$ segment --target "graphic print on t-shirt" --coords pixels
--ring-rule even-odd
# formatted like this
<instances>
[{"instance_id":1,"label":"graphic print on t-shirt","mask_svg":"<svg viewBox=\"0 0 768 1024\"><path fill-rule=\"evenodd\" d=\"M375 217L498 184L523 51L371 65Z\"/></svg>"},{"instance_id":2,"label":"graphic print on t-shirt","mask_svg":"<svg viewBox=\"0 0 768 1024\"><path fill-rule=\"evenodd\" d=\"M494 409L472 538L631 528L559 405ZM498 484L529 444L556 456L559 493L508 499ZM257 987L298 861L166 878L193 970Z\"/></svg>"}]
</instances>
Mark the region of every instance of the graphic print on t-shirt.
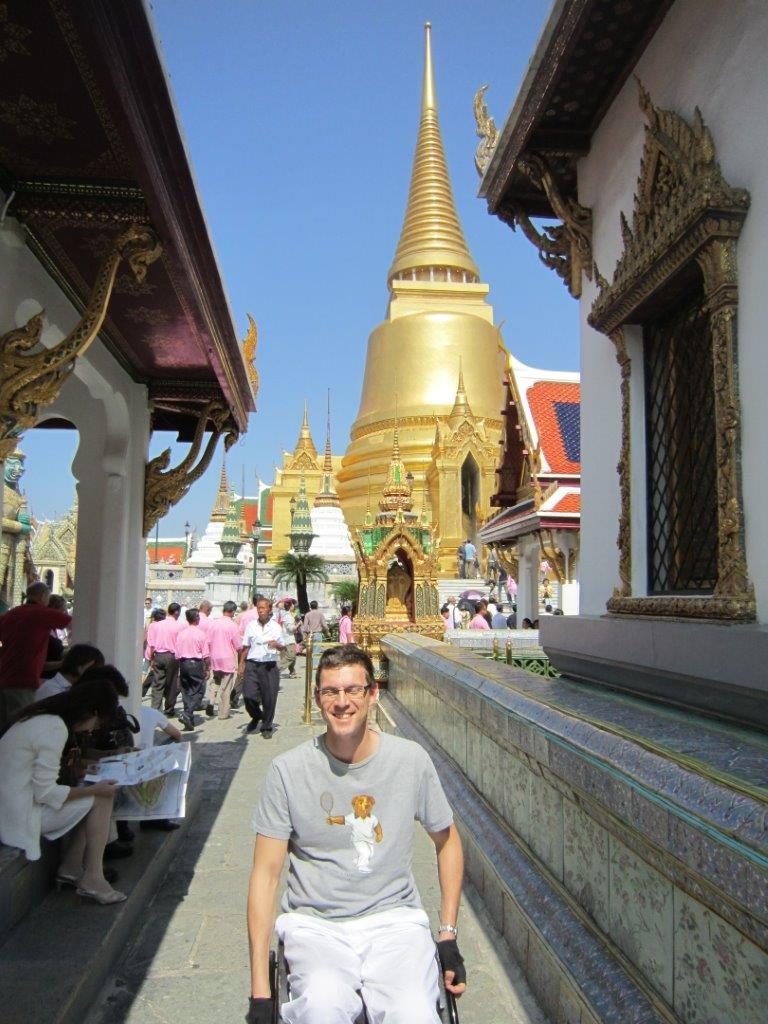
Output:
<instances>
[{"instance_id":1,"label":"graphic print on t-shirt","mask_svg":"<svg viewBox=\"0 0 768 1024\"><path fill-rule=\"evenodd\" d=\"M328 825L349 826L351 842L354 852L354 862L358 872L365 874L371 873L375 845L383 840L383 829L376 816L371 812L376 802L373 796L365 794L359 794L352 797L352 813L345 815L332 815L333 796L325 791L320 798L321 806L326 813L326 821Z\"/></svg>"}]
</instances>

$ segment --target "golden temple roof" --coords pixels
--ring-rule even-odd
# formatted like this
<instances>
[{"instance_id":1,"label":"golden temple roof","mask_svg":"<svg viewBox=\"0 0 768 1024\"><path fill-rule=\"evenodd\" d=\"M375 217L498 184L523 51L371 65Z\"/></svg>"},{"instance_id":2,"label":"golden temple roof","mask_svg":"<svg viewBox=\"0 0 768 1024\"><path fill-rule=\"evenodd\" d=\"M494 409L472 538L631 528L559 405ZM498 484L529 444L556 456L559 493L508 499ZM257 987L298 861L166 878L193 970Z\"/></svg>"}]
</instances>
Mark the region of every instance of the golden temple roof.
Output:
<instances>
[{"instance_id":1,"label":"golden temple roof","mask_svg":"<svg viewBox=\"0 0 768 1024\"><path fill-rule=\"evenodd\" d=\"M456 211L445 158L438 116L431 48L431 24L425 23L425 60L420 122L406 213L400 238L388 279L410 276L411 272L439 267L465 272L473 282L479 278L479 272L469 252Z\"/></svg>"}]
</instances>

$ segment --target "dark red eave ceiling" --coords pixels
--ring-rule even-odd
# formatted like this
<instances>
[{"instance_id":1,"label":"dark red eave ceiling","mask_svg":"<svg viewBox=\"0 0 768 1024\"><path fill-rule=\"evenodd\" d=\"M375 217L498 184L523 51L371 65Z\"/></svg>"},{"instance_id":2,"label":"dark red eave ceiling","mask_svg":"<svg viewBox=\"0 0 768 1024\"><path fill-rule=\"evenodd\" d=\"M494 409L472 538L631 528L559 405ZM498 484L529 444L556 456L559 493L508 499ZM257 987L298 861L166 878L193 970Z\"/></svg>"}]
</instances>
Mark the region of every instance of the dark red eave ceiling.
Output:
<instances>
[{"instance_id":1,"label":"dark red eave ceiling","mask_svg":"<svg viewBox=\"0 0 768 1024\"><path fill-rule=\"evenodd\" d=\"M163 247L163 256L151 266L141 286L123 262L101 336L134 378L147 383L154 398L196 404L223 395L242 429L254 403L229 308L170 97L165 74L143 4L135 0L9 0L0 43L0 186L17 193L8 211L30 231L31 244L59 284L80 303L88 297L111 240L133 220L153 226Z\"/></svg>"}]
</instances>

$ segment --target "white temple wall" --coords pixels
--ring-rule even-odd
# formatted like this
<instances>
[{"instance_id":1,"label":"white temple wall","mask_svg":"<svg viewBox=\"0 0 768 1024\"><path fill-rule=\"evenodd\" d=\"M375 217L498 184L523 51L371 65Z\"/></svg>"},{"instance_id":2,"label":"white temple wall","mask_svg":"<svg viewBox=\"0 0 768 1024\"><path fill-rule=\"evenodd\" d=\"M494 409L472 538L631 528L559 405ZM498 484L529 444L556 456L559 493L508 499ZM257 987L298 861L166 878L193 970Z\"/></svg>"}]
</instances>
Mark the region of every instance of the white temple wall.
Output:
<instances>
[{"instance_id":1,"label":"white temple wall","mask_svg":"<svg viewBox=\"0 0 768 1024\"><path fill-rule=\"evenodd\" d=\"M675 110L690 121L697 105L713 137L720 165L727 182L749 190L752 203L738 245L739 287L738 353L742 412L742 463L748 567L756 593L759 622L768 622L768 549L761 520L768 500L768 468L764 455L768 426L768 404L764 395L768 372L768 347L764 339L767 311L763 245L768 229L768 120L768 78L765 74L765 55L768 51L768 6L748 0L708 0L705 13L699 0L677 0L634 71L658 106ZM582 485L581 614L602 614L618 578L617 536L619 501L616 467L620 440L619 370L610 340L589 328L585 320L597 291L585 278L582 305L581 373L582 385ZM593 256L602 274L610 280L622 247L619 215L622 210L630 222L644 139L644 123L634 77L630 77L594 134L590 153L579 164L579 199L593 211ZM633 459L633 473L643 491L642 460ZM645 443L633 421L633 447ZM633 540L633 562L636 567L641 555ZM638 534L637 508L633 508L633 533Z\"/></svg>"},{"instance_id":2,"label":"white temple wall","mask_svg":"<svg viewBox=\"0 0 768 1024\"><path fill-rule=\"evenodd\" d=\"M79 504L75 604L72 639L96 643L126 676L132 687L132 700L138 702L140 691L140 645L144 588L145 547L143 536L144 469L148 451L150 418L146 386L134 383L98 339L79 360L55 403L41 412L40 420L61 416L76 425L81 439L72 469L77 482ZM14 220L7 220L0 232L0 330L4 331L21 325L42 308L46 312L42 342L49 347L59 342L79 319L78 313L25 244L23 233Z\"/></svg>"}]
</instances>

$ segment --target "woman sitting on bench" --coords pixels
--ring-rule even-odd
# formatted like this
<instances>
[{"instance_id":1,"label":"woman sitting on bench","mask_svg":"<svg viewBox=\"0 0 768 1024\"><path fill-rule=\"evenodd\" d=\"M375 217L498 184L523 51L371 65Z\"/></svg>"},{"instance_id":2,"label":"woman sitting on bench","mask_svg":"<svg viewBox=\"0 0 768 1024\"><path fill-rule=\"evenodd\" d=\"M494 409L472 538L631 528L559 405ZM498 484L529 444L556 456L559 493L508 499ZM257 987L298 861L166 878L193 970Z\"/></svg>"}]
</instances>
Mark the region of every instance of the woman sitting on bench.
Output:
<instances>
[{"instance_id":1,"label":"woman sitting on bench","mask_svg":"<svg viewBox=\"0 0 768 1024\"><path fill-rule=\"evenodd\" d=\"M118 708L118 696L111 684L104 681L83 682L72 689L23 708L0 739L0 842L22 849L30 861L41 857L41 836L51 840L73 833L57 875L59 884L73 885L79 895L103 905L123 902L126 896L110 887L103 874L102 859L108 835L116 785L110 782L100 782L93 785L72 787L58 783L64 749L77 733L89 732L112 721Z\"/></svg>"}]
</instances>

